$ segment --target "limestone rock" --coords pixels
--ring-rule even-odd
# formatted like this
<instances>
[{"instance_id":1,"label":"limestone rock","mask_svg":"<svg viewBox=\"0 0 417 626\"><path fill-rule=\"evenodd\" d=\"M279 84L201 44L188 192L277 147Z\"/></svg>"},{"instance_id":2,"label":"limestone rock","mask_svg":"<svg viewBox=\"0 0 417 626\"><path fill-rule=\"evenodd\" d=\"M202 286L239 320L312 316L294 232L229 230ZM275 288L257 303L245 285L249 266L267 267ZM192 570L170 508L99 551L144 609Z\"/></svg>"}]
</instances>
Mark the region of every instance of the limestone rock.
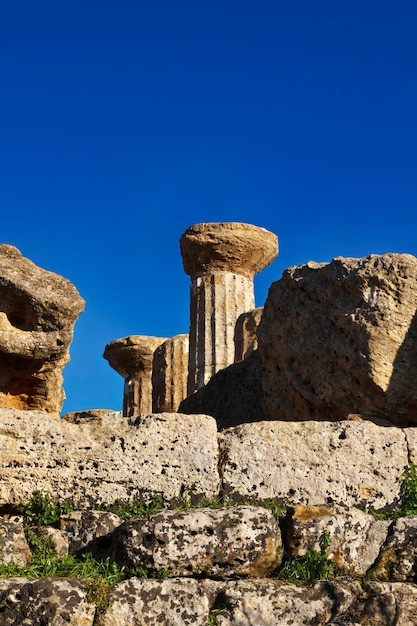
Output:
<instances>
[{"instance_id":1,"label":"limestone rock","mask_svg":"<svg viewBox=\"0 0 417 626\"><path fill-rule=\"evenodd\" d=\"M302 504L317 505L339 503L348 506L384 508L391 507L399 500L402 475L408 463L408 453L404 432L396 427L380 427L368 421L346 421L337 422L264 422L245 424L227 430L219 435L223 492L235 498L279 499L288 504Z\"/></svg>"},{"instance_id":2,"label":"limestone rock","mask_svg":"<svg viewBox=\"0 0 417 626\"><path fill-rule=\"evenodd\" d=\"M152 374L154 351L167 339L150 336L129 336L107 343L103 356L116 371L125 378L123 397L123 416L132 417L152 412Z\"/></svg>"},{"instance_id":3,"label":"limestone rock","mask_svg":"<svg viewBox=\"0 0 417 626\"><path fill-rule=\"evenodd\" d=\"M69 412L63 415L61 418L64 421L70 422L74 424L86 423L88 421L95 421L99 424L102 417L110 414L114 415L116 413L114 411L107 409L92 409L83 411Z\"/></svg>"},{"instance_id":4,"label":"limestone rock","mask_svg":"<svg viewBox=\"0 0 417 626\"><path fill-rule=\"evenodd\" d=\"M357 593L354 585L336 585L326 582L308 586L296 586L277 580L269 580L265 579L260 581L244 580L217 582L208 580L202 581L202 587L209 596L213 606L220 609L217 615L218 623L222 626L269 626L273 625L286 626L305 626L325 624L331 621L332 617L340 611L346 610L354 601Z\"/></svg>"},{"instance_id":5,"label":"limestone rock","mask_svg":"<svg viewBox=\"0 0 417 626\"><path fill-rule=\"evenodd\" d=\"M122 519L110 512L90 510L92 511L74 511L68 514L60 516L60 529L65 532L68 538L70 554L75 554L81 550L90 547L93 542L97 545L98 540L105 538L111 535L112 531L122 523Z\"/></svg>"},{"instance_id":6,"label":"limestone rock","mask_svg":"<svg viewBox=\"0 0 417 626\"><path fill-rule=\"evenodd\" d=\"M96 626L136 626L140 624L148 626L207 626L209 609L208 598L204 594L200 584L196 580L179 578L166 580L144 580L132 578L118 584L112 589L109 600L110 605L106 612L97 619Z\"/></svg>"},{"instance_id":7,"label":"limestone rock","mask_svg":"<svg viewBox=\"0 0 417 626\"><path fill-rule=\"evenodd\" d=\"M338 612L337 621L331 623L336 625L369 626L411 626L416 624L417 612L417 588L415 584L392 583L364 583L358 589L357 597L346 612ZM333 590L338 587L338 583L332 583Z\"/></svg>"},{"instance_id":8,"label":"limestone rock","mask_svg":"<svg viewBox=\"0 0 417 626\"><path fill-rule=\"evenodd\" d=\"M5 563L12 563L21 566L25 566L30 562L32 557L30 549L27 543L24 531L22 519L6 520L0 517L0 562Z\"/></svg>"},{"instance_id":9,"label":"limestone rock","mask_svg":"<svg viewBox=\"0 0 417 626\"><path fill-rule=\"evenodd\" d=\"M112 505L116 500L149 499L160 493L168 503L187 495L192 498L212 498L218 494L219 488L217 432L215 419L205 416L192 416L169 413L145 415L135 419L122 418L118 413L104 415L98 420L75 424L54 419L45 413L31 412L28 420L28 412L3 409L0 413L0 504L16 505L31 498L34 491L42 489L61 501L70 500L75 509L91 508L95 504Z\"/></svg>"},{"instance_id":10,"label":"limestone rock","mask_svg":"<svg viewBox=\"0 0 417 626\"><path fill-rule=\"evenodd\" d=\"M167 511L146 518L127 521L114 532L112 548L113 558L131 570L139 566L155 571L168 570L172 576L200 575L209 576L264 576L270 573L280 564L282 548L279 524L270 511L259 507L242 506L234 508L216 510L205 508L186 511Z\"/></svg>"},{"instance_id":11,"label":"limestone rock","mask_svg":"<svg viewBox=\"0 0 417 626\"><path fill-rule=\"evenodd\" d=\"M307 586L290 585L276 580L261 580L212 581L207 579L200 583L212 606L219 607L216 615L219 626L270 626L274 624L281 626L310 626L324 624L331 626L398 626L411 626L416 623L417 607L417 585L398 583L361 583L357 581L325 581Z\"/></svg>"},{"instance_id":12,"label":"limestone rock","mask_svg":"<svg viewBox=\"0 0 417 626\"><path fill-rule=\"evenodd\" d=\"M67 556L69 553L69 542L67 533L56 528L49 526L32 526L32 532L41 538L44 538L48 540L54 552L57 557Z\"/></svg>"},{"instance_id":13,"label":"limestone rock","mask_svg":"<svg viewBox=\"0 0 417 626\"><path fill-rule=\"evenodd\" d=\"M180 239L180 245L184 269L191 277L190 303L189 360L188 393L189 395L207 383L214 374L234 362L234 330L236 321L239 315L254 308L254 291L253 276L266 267L276 258L278 251L278 243L276 235L253 225L234 223L205 223L195 225L187 229Z\"/></svg>"},{"instance_id":14,"label":"limestone rock","mask_svg":"<svg viewBox=\"0 0 417 626\"><path fill-rule=\"evenodd\" d=\"M249 224L233 223L207 223L197 224L187 229L180 239L181 253L185 272L191 276L197 273L230 272L253 278L253 276L269 265L276 258L278 251L278 241L276 235L264 229Z\"/></svg>"},{"instance_id":15,"label":"limestone rock","mask_svg":"<svg viewBox=\"0 0 417 626\"><path fill-rule=\"evenodd\" d=\"M359 414L368 419L382 419L398 425L417 424L417 389L415 383L417 368L417 317L417 258L406 254L386 254L381 256L373 255L363 259L336 258L329 264L310 263L285 270L282 279L271 285L258 332L261 359L264 409L268 419L289 420L343 420L350 414Z\"/></svg>"},{"instance_id":16,"label":"limestone rock","mask_svg":"<svg viewBox=\"0 0 417 626\"><path fill-rule=\"evenodd\" d=\"M189 338L187 334L181 334L173 337L167 340L156 349L153 356L152 379L152 409L154 413L161 412L176 412L181 402L187 395L188 364L189 350Z\"/></svg>"},{"instance_id":17,"label":"limestone rock","mask_svg":"<svg viewBox=\"0 0 417 626\"><path fill-rule=\"evenodd\" d=\"M266 419L262 406L261 372L260 368L259 351L254 351L242 362L235 363L215 374L206 385L182 401L179 407L179 412L195 414L199 413L213 416L216 420L219 429L224 429L243 423L259 421Z\"/></svg>"},{"instance_id":18,"label":"limestone rock","mask_svg":"<svg viewBox=\"0 0 417 626\"><path fill-rule=\"evenodd\" d=\"M85 590L86 586L84 582L73 579L56 579L48 578L32 581L22 578L0 580L0 599L1 615L0 620L1 626L32 626L36 625L49 626L93 626L96 609L94 605L87 602Z\"/></svg>"},{"instance_id":19,"label":"limestone rock","mask_svg":"<svg viewBox=\"0 0 417 626\"><path fill-rule=\"evenodd\" d=\"M305 555L310 550L320 552L320 538L326 530L329 534L330 541L329 552L329 559L335 562L338 568L347 574L358 576L365 575L375 562L388 533L389 521L377 521L370 515L358 509L353 508L347 509L338 505L322 506L313 506L297 505L287 511L287 531L289 540L286 546L286 551L289 557L293 558Z\"/></svg>"},{"instance_id":20,"label":"limestone rock","mask_svg":"<svg viewBox=\"0 0 417 626\"><path fill-rule=\"evenodd\" d=\"M263 308L258 308L247 312L242 313L238 318L235 325L234 337L235 351L235 362L241 361L247 358L253 351L257 350L258 346L257 330L261 320Z\"/></svg>"},{"instance_id":21,"label":"limestone rock","mask_svg":"<svg viewBox=\"0 0 417 626\"><path fill-rule=\"evenodd\" d=\"M62 371L69 360L69 347L72 340L74 323L84 308L84 302L73 285L62 277L42 269L27 259L14 247L3 244L0 248L0 407L6 407L29 410L42 410L58 417L65 396L62 387Z\"/></svg>"},{"instance_id":22,"label":"limestone rock","mask_svg":"<svg viewBox=\"0 0 417 626\"><path fill-rule=\"evenodd\" d=\"M417 517L404 517L398 519L393 523L386 543L383 547L377 563L373 571L374 576L382 580L388 580L400 582L414 582L417 577Z\"/></svg>"}]
</instances>

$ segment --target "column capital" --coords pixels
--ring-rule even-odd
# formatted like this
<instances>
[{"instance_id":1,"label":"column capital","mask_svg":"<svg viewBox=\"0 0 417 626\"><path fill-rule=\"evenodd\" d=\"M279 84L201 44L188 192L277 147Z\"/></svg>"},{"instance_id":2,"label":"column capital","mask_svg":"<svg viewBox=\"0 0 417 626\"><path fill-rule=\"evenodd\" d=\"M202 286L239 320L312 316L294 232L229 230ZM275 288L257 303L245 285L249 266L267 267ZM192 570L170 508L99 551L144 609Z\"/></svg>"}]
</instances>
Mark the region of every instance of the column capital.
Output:
<instances>
[{"instance_id":1,"label":"column capital","mask_svg":"<svg viewBox=\"0 0 417 626\"><path fill-rule=\"evenodd\" d=\"M192 226L186 230L180 239L180 246L184 269L191 277L206 274L212 274L217 272L238 274L250 278L272 263L278 253L278 239L275 234L263 228L248 224L231 222L229 223L203 223Z\"/></svg>"},{"instance_id":2,"label":"column capital","mask_svg":"<svg viewBox=\"0 0 417 626\"><path fill-rule=\"evenodd\" d=\"M128 336L123 338L112 341L106 345L103 356L109 363L112 368L125 378L131 377L140 372L151 371L154 351L167 339L150 336Z\"/></svg>"}]
</instances>

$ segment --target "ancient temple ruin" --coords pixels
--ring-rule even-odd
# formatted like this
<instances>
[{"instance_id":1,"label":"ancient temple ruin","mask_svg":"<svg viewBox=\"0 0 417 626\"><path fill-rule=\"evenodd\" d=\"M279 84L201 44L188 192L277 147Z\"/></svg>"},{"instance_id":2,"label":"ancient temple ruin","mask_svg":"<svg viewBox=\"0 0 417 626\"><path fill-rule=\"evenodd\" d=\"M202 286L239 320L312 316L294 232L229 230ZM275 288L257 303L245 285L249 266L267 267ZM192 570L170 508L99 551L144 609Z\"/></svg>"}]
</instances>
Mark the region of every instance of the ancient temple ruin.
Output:
<instances>
[{"instance_id":1,"label":"ancient temple ruin","mask_svg":"<svg viewBox=\"0 0 417 626\"><path fill-rule=\"evenodd\" d=\"M278 241L276 235L262 228L243 223L203 223L189 227L179 239L184 271L191 276L190 301L190 322L189 335L181 335L165 340L151 337L131 336L110 342L105 349L104 356L112 367L124 377L123 415L130 416L148 412L176 412L182 400L202 387L218 372L249 354L256 343L256 327L259 323L260 309L254 316L249 313L255 306L253 277L272 262L278 254ZM243 322L236 328L236 322L243 314L249 314L249 321Z\"/></svg>"}]
</instances>

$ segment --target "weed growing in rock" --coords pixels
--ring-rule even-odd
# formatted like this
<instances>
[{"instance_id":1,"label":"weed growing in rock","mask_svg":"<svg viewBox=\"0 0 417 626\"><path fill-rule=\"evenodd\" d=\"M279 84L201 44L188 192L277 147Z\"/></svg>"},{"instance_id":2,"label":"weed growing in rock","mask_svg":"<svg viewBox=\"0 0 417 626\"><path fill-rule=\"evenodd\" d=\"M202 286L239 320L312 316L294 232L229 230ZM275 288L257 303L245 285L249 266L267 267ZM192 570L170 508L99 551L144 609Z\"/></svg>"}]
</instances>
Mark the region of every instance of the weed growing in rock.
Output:
<instances>
[{"instance_id":1,"label":"weed growing in rock","mask_svg":"<svg viewBox=\"0 0 417 626\"><path fill-rule=\"evenodd\" d=\"M27 502L22 502L19 506L19 513L24 516L25 527L44 525L58 527L60 516L68 513L73 510L69 502L58 503L51 498L48 493L38 490L33 493L31 500Z\"/></svg>"},{"instance_id":2,"label":"weed growing in rock","mask_svg":"<svg viewBox=\"0 0 417 626\"><path fill-rule=\"evenodd\" d=\"M216 600L209 612L208 619L208 626L220 626L221 622L219 621L218 616L227 611L227 605L221 601Z\"/></svg>"},{"instance_id":3,"label":"weed growing in rock","mask_svg":"<svg viewBox=\"0 0 417 626\"><path fill-rule=\"evenodd\" d=\"M410 516L417 515L417 466L410 464L404 473L401 488L401 492L403 499L401 509L403 516Z\"/></svg>"},{"instance_id":4,"label":"weed growing in rock","mask_svg":"<svg viewBox=\"0 0 417 626\"><path fill-rule=\"evenodd\" d=\"M148 502L138 500L130 501L117 500L113 505L108 507L101 506L93 507L97 510L107 511L115 514L125 521L131 519L144 517L158 513L166 508L161 494L157 494Z\"/></svg>"},{"instance_id":5,"label":"weed growing in rock","mask_svg":"<svg viewBox=\"0 0 417 626\"><path fill-rule=\"evenodd\" d=\"M324 579L331 579L338 575L338 571L335 563L329 560L328 557L330 542L330 535L327 530L320 536L320 551L309 551L304 555L284 562L278 573L278 578L291 582L300 581L314 582Z\"/></svg>"},{"instance_id":6,"label":"weed growing in rock","mask_svg":"<svg viewBox=\"0 0 417 626\"><path fill-rule=\"evenodd\" d=\"M413 464L410 464L403 473L403 478L401 486L401 506L397 509L391 512L387 513L375 511L372 507L369 512L376 520L397 519L400 517L411 516L417 515L417 466Z\"/></svg>"}]
</instances>

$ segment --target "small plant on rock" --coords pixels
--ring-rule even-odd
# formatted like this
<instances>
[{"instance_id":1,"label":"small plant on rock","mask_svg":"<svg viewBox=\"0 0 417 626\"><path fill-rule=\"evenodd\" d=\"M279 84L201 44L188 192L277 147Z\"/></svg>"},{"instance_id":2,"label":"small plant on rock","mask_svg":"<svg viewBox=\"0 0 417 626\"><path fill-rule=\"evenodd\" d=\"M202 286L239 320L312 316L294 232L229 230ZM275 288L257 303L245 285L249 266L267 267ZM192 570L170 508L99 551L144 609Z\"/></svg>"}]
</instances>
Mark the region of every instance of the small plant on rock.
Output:
<instances>
[{"instance_id":1,"label":"small plant on rock","mask_svg":"<svg viewBox=\"0 0 417 626\"><path fill-rule=\"evenodd\" d=\"M286 561L280 569L278 573L279 578L290 582L299 581L315 582L324 579L331 579L338 575L337 565L329 559L330 535L327 530L320 536L320 551L308 551L305 555Z\"/></svg>"},{"instance_id":2,"label":"small plant on rock","mask_svg":"<svg viewBox=\"0 0 417 626\"><path fill-rule=\"evenodd\" d=\"M66 502L62 503L58 503L53 500L48 493L41 490L36 490L33 494L31 499L27 502L20 503L19 511L24 517L24 522L26 527L35 526L51 526L58 527L60 516L72 511L72 507L70 503Z\"/></svg>"}]
</instances>

